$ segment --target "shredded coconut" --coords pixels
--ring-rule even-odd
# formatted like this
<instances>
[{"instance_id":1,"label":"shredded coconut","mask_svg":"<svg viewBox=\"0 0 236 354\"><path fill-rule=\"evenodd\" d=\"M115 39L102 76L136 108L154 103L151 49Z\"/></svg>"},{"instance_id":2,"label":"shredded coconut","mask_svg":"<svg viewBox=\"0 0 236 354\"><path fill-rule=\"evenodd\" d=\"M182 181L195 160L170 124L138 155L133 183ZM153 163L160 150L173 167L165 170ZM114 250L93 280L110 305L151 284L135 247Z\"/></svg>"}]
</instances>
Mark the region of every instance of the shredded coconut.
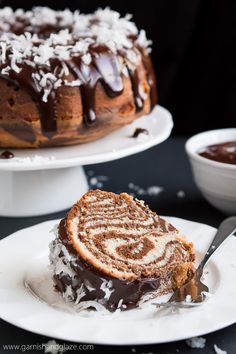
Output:
<instances>
[{"instance_id":1,"label":"shredded coconut","mask_svg":"<svg viewBox=\"0 0 236 354\"><path fill-rule=\"evenodd\" d=\"M90 179L90 183L92 186L95 185L93 186L97 185L98 181L99 180L95 177L93 177Z\"/></svg>"},{"instance_id":2,"label":"shredded coconut","mask_svg":"<svg viewBox=\"0 0 236 354\"><path fill-rule=\"evenodd\" d=\"M192 302L192 298L191 295L187 295L185 299L185 302L190 303Z\"/></svg>"},{"instance_id":3,"label":"shredded coconut","mask_svg":"<svg viewBox=\"0 0 236 354\"><path fill-rule=\"evenodd\" d=\"M163 187L155 185L147 187L146 189L140 186L135 184L132 182L131 181L128 185L129 191L130 189L132 191L132 195L135 196L147 195L150 196L156 196L161 193L164 189Z\"/></svg>"},{"instance_id":4,"label":"shredded coconut","mask_svg":"<svg viewBox=\"0 0 236 354\"><path fill-rule=\"evenodd\" d=\"M56 237L58 236L58 229L59 225L57 224L55 224L51 230L49 232L54 234L55 238Z\"/></svg>"},{"instance_id":5,"label":"shredded coconut","mask_svg":"<svg viewBox=\"0 0 236 354\"><path fill-rule=\"evenodd\" d=\"M46 163L48 163L55 160L56 159L55 156L45 156L35 155L31 157L21 157L15 156L14 161L15 162L26 165L31 164L36 165L40 165ZM6 160L1 160L4 161Z\"/></svg>"},{"instance_id":6,"label":"shredded coconut","mask_svg":"<svg viewBox=\"0 0 236 354\"><path fill-rule=\"evenodd\" d=\"M66 287L66 291L63 294L63 296L66 302L68 302L73 301L74 297L74 295L71 285L69 285Z\"/></svg>"},{"instance_id":7,"label":"shredded coconut","mask_svg":"<svg viewBox=\"0 0 236 354\"><path fill-rule=\"evenodd\" d=\"M76 311L80 312L81 311L89 309L87 308L92 308L100 312L101 311L105 313L109 313L108 310L106 310L104 306L97 301L83 301L81 302L75 306Z\"/></svg>"},{"instance_id":8,"label":"shredded coconut","mask_svg":"<svg viewBox=\"0 0 236 354\"><path fill-rule=\"evenodd\" d=\"M121 308L123 301L123 299L120 299L117 306L118 309Z\"/></svg>"},{"instance_id":9,"label":"shredded coconut","mask_svg":"<svg viewBox=\"0 0 236 354\"><path fill-rule=\"evenodd\" d=\"M212 294L208 292L207 292L203 291L205 292L200 293L204 296L205 300L210 300L208 299L212 298L213 294Z\"/></svg>"},{"instance_id":10,"label":"shredded coconut","mask_svg":"<svg viewBox=\"0 0 236 354\"><path fill-rule=\"evenodd\" d=\"M162 192L163 191L163 187L157 186L151 186L147 188L147 194L150 196L155 196Z\"/></svg>"},{"instance_id":11,"label":"shredded coconut","mask_svg":"<svg viewBox=\"0 0 236 354\"><path fill-rule=\"evenodd\" d=\"M63 344L60 344L58 343L54 340L50 340L46 343L43 343L44 351L45 353L56 354L61 354L66 351Z\"/></svg>"},{"instance_id":12,"label":"shredded coconut","mask_svg":"<svg viewBox=\"0 0 236 354\"><path fill-rule=\"evenodd\" d=\"M179 190L177 193L177 197L180 198L184 198L185 196L185 192L183 190Z\"/></svg>"},{"instance_id":13,"label":"shredded coconut","mask_svg":"<svg viewBox=\"0 0 236 354\"><path fill-rule=\"evenodd\" d=\"M87 176L88 174L88 182L90 187L93 188L102 188L104 186L104 182L108 181L108 177L102 175L94 176L94 171L88 171Z\"/></svg>"},{"instance_id":14,"label":"shredded coconut","mask_svg":"<svg viewBox=\"0 0 236 354\"><path fill-rule=\"evenodd\" d=\"M49 258L51 267L53 273L58 275L61 274L67 275L72 278L75 276L75 272L71 267L70 263L73 259L68 252L65 246L61 243L56 240L54 241L53 241L49 244L50 252ZM69 293L70 297L69 295L68 301L71 301L71 294ZM67 293L65 296L66 297Z\"/></svg>"},{"instance_id":15,"label":"shredded coconut","mask_svg":"<svg viewBox=\"0 0 236 354\"><path fill-rule=\"evenodd\" d=\"M105 300L109 300L111 295L114 291L114 289L112 289L113 284L111 280L108 281L104 279L102 284L101 284L100 288L105 294L104 298Z\"/></svg>"},{"instance_id":16,"label":"shredded coconut","mask_svg":"<svg viewBox=\"0 0 236 354\"><path fill-rule=\"evenodd\" d=\"M97 289L95 289L95 288L90 285L88 281L85 282L84 280L84 284L87 290L91 292Z\"/></svg>"},{"instance_id":17,"label":"shredded coconut","mask_svg":"<svg viewBox=\"0 0 236 354\"><path fill-rule=\"evenodd\" d=\"M65 246L57 239L52 241L49 245L50 252L49 256L50 264L53 274L64 274L72 278L76 276L76 272L72 269L71 264L75 261L74 257L70 255ZM89 291L95 290L90 284L86 282L85 284L81 284L80 288L76 292L73 290L71 285L66 286L66 290L62 294L66 302L74 302L74 306L76 311L81 311L91 307L97 310L107 312L107 311L101 302L100 304L97 300L91 301L84 301L81 299L86 295L85 288ZM104 280L101 286L101 290L104 291L105 296L103 298L108 301L114 289L112 289L113 284L111 280L107 281L108 280L102 279ZM118 308L119 312L123 301L123 300L118 303ZM56 226L55 225L52 231L53 233L55 228L56 231Z\"/></svg>"},{"instance_id":18,"label":"shredded coconut","mask_svg":"<svg viewBox=\"0 0 236 354\"><path fill-rule=\"evenodd\" d=\"M202 337L195 337L191 338L187 340L186 339L186 343L189 347L193 348L197 348L202 349L205 347L206 339Z\"/></svg>"},{"instance_id":19,"label":"shredded coconut","mask_svg":"<svg viewBox=\"0 0 236 354\"><path fill-rule=\"evenodd\" d=\"M99 45L107 47L112 52L120 55L122 49L122 61L120 72L127 71L126 65L132 70L138 65L141 59L140 51L136 48L141 47L149 53L151 41L147 40L145 30L139 32L135 24L129 20L133 17L129 14L122 18L118 12L109 9L111 8L99 9L92 14L80 14L79 11L72 12L67 9L63 11L57 11L44 7L36 7L29 11L25 11L21 9L14 11L8 7L0 9L0 73L4 75L9 75L10 70L19 74L24 65L33 67L35 72L32 75L36 88L42 95L42 101L47 102L48 98L52 91L63 85L68 86L81 86L81 80L68 80L69 70L65 62L70 60L75 57L80 57L85 65L89 65L92 60L91 49ZM43 39L40 35L43 29L48 26L54 26L58 28L58 32L49 34L48 37ZM12 32L15 25L20 28L24 33L18 35ZM60 63L56 67L53 74L52 65L52 60L59 59ZM136 40L133 39L135 35Z\"/></svg>"},{"instance_id":20,"label":"shredded coconut","mask_svg":"<svg viewBox=\"0 0 236 354\"><path fill-rule=\"evenodd\" d=\"M216 354L227 354L227 351L220 349L215 343L214 345L214 349Z\"/></svg>"},{"instance_id":21,"label":"shredded coconut","mask_svg":"<svg viewBox=\"0 0 236 354\"><path fill-rule=\"evenodd\" d=\"M82 283L80 287L76 292L76 298L75 305L77 305L80 301L86 294L84 290L84 286Z\"/></svg>"}]
</instances>

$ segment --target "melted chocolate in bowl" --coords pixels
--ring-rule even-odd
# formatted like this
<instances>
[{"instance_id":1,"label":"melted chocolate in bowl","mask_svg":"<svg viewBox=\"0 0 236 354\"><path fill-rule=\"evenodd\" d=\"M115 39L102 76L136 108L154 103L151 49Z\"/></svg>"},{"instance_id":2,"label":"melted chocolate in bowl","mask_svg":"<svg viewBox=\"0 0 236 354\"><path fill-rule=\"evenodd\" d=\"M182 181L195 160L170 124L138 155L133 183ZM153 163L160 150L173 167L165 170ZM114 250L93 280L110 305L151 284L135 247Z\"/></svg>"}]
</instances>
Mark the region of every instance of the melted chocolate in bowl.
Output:
<instances>
[{"instance_id":1,"label":"melted chocolate in bowl","mask_svg":"<svg viewBox=\"0 0 236 354\"><path fill-rule=\"evenodd\" d=\"M235 141L231 141L218 144L210 145L206 147L202 150L199 153L199 155L208 159L223 163L231 164L235 164L236 166L236 139Z\"/></svg>"}]
</instances>

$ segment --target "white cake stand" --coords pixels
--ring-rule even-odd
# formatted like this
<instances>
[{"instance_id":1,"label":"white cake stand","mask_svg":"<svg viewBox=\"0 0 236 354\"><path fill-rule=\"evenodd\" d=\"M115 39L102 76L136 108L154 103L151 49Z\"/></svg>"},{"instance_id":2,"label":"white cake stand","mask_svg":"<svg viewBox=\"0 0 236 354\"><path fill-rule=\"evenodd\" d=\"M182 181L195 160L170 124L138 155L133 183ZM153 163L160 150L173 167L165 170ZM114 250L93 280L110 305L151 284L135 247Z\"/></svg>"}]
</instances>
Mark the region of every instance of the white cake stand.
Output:
<instances>
[{"instance_id":1,"label":"white cake stand","mask_svg":"<svg viewBox=\"0 0 236 354\"><path fill-rule=\"evenodd\" d=\"M87 144L64 147L36 149L11 149L15 156L13 159L4 160L0 160L0 215L14 217L36 216L60 211L68 208L88 190L88 185L84 171L82 166L92 164L110 161L134 154L145 150L162 142L168 138L171 132L173 125L171 114L165 109L158 105L153 110L149 116L144 116L138 119L131 124L120 129L99 140ZM129 137L134 133L136 128L143 128L149 131L148 137L143 134L136 138Z\"/></svg>"}]
</instances>

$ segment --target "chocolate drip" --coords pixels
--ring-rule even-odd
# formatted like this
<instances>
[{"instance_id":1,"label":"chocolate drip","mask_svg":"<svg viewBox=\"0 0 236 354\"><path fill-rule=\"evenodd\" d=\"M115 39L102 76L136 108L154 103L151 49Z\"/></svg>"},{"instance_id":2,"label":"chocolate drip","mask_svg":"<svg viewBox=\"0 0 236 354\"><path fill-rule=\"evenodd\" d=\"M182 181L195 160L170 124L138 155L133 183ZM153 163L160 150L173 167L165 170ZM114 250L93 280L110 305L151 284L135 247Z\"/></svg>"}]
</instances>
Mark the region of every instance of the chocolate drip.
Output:
<instances>
[{"instance_id":1,"label":"chocolate drip","mask_svg":"<svg viewBox=\"0 0 236 354\"><path fill-rule=\"evenodd\" d=\"M132 136L130 137L134 138L137 138L140 134L144 134L148 135L149 133L147 129L141 128L136 128Z\"/></svg>"},{"instance_id":2,"label":"chocolate drip","mask_svg":"<svg viewBox=\"0 0 236 354\"><path fill-rule=\"evenodd\" d=\"M134 99L135 107L136 107L136 111L139 112L143 109L144 101L140 94L140 81L137 69L133 70L133 71L128 69L129 75L131 82Z\"/></svg>"},{"instance_id":3,"label":"chocolate drip","mask_svg":"<svg viewBox=\"0 0 236 354\"><path fill-rule=\"evenodd\" d=\"M52 137L57 130L57 123L54 110L55 92L56 91L52 91L49 95L47 101L47 102L40 100L40 104L41 122L42 133L43 131L44 135L48 136L49 138Z\"/></svg>"},{"instance_id":4,"label":"chocolate drip","mask_svg":"<svg viewBox=\"0 0 236 354\"><path fill-rule=\"evenodd\" d=\"M54 280L59 291L64 292L67 285L71 285L74 292L79 289L83 283L85 286L85 295L82 299L82 301L92 300L96 299L101 301L106 308L111 311L115 311L120 300L123 299L123 304L127 306L126 308L129 309L136 307L139 301L143 295L149 292L156 291L160 285L160 278L140 278L140 280L132 281L127 281L109 277L105 275L80 258L70 242L65 223L65 218L60 222L59 229L59 241L62 242L70 254L76 257L76 261L71 263L71 267L76 271L76 277L72 280L69 276L61 275L54 275ZM105 300L104 297L104 293L101 289L101 286L105 279L106 281L112 280L112 289L114 289L109 299ZM90 291L86 288L86 284L89 284L94 290Z\"/></svg>"},{"instance_id":5,"label":"chocolate drip","mask_svg":"<svg viewBox=\"0 0 236 354\"><path fill-rule=\"evenodd\" d=\"M84 120L87 125L90 125L94 123L96 119L95 106L95 92L98 81L100 81L109 97L115 97L123 93L123 83L120 71L118 60L114 54L110 52L105 52L105 49L101 47L94 47L92 54L92 62L88 65L84 64L80 58L75 58L66 63L75 77L75 78L81 80L82 83L80 87L84 114ZM57 128L56 119L54 109L55 93L54 89L50 92L46 103L42 99L42 94L38 92L36 85L32 77L32 73L34 73L34 69L30 66L24 65L19 73L10 70L9 76L5 75L0 76L7 80L14 80L18 86L23 86L38 104L39 107L42 131L46 136L51 137L56 132ZM55 60L51 62L52 72L57 66L61 66L59 61Z\"/></svg>"},{"instance_id":6,"label":"chocolate drip","mask_svg":"<svg viewBox=\"0 0 236 354\"><path fill-rule=\"evenodd\" d=\"M0 77L5 79L8 81L13 83L17 88L23 87L29 94L32 98L33 101L38 103L40 118L41 123L42 133L50 138L53 134L57 130L56 119L54 115L54 104L55 92L53 91L49 94L47 102L42 101L42 94L38 92L37 88L34 81L32 77L32 73L34 73L34 69L28 65L24 65L19 73L17 73L14 71L10 71L9 76L5 75L1 75Z\"/></svg>"},{"instance_id":7,"label":"chocolate drip","mask_svg":"<svg viewBox=\"0 0 236 354\"><path fill-rule=\"evenodd\" d=\"M100 46L101 47L96 47L95 55L93 59L94 64L101 76L103 86L107 93L111 97L115 97L119 95L123 92L123 83L120 71L120 68L117 56L112 53L107 53L106 49Z\"/></svg>"},{"instance_id":8,"label":"chocolate drip","mask_svg":"<svg viewBox=\"0 0 236 354\"><path fill-rule=\"evenodd\" d=\"M96 118L95 111L95 91L96 85L100 77L99 73L97 72L95 67L91 63L90 65L86 65L82 62L80 58L76 59L68 63L69 67L76 79L81 80L82 84L80 87L83 110L84 121L88 126L94 123Z\"/></svg>"},{"instance_id":9,"label":"chocolate drip","mask_svg":"<svg viewBox=\"0 0 236 354\"><path fill-rule=\"evenodd\" d=\"M80 58L72 60L68 63L69 67L77 79L81 80L82 84L80 87L84 113L84 120L87 125L90 125L94 123L96 119L95 106L95 91L98 81L100 81L106 92L109 97L114 97L121 94L123 91L123 84L119 68L118 61L114 54L110 53L106 53L104 47L97 47L93 48L92 59L91 65L86 65L82 62Z\"/></svg>"},{"instance_id":10,"label":"chocolate drip","mask_svg":"<svg viewBox=\"0 0 236 354\"><path fill-rule=\"evenodd\" d=\"M157 95L156 82L155 74L152 62L150 56L145 53L143 53L142 58L143 64L146 70L147 74L147 81L150 87L150 91L151 107L152 109L157 103L157 99L158 99ZM142 52L144 51L141 48Z\"/></svg>"},{"instance_id":11,"label":"chocolate drip","mask_svg":"<svg viewBox=\"0 0 236 354\"><path fill-rule=\"evenodd\" d=\"M107 95L112 98L122 94L124 88L122 74L118 56L111 52L106 47L97 45L90 48L91 62L86 65L80 57L74 57L65 63L69 68L75 79L79 79L81 83L80 89L83 109L84 121L86 125L90 126L96 121L95 102L95 95L97 83L101 83ZM54 107L56 92L52 89L47 98L47 102L43 101L43 87L40 92L31 74L37 74L38 70L31 66L24 64L18 74L13 70L9 70L9 75L0 75L7 80L13 80L16 85L24 87L36 103L39 109L42 133L50 139L57 130L57 122ZM141 81L138 69L132 70L128 69L129 76L131 81L135 104L137 113L143 110L144 103L144 99L140 93L140 87ZM156 104L156 100L155 79L151 62L148 56L140 50L142 55L144 65L147 72L147 77L151 90L151 98L152 106ZM60 59L50 59L50 72L54 73L57 68L62 68L62 64ZM43 67L38 69L44 71ZM48 68L44 73L48 73Z\"/></svg>"},{"instance_id":12,"label":"chocolate drip","mask_svg":"<svg viewBox=\"0 0 236 354\"><path fill-rule=\"evenodd\" d=\"M2 152L0 156L0 159L9 159L14 158L15 155L10 151L5 150L7 151Z\"/></svg>"}]
</instances>

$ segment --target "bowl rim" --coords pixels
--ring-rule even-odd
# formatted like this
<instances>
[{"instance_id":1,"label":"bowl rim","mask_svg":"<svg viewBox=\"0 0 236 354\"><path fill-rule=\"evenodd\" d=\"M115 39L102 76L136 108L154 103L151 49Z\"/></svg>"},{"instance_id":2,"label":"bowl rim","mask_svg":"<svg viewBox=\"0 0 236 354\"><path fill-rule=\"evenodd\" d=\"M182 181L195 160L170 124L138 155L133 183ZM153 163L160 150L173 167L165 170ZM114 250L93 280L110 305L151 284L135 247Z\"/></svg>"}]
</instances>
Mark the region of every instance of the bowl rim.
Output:
<instances>
[{"instance_id":1,"label":"bowl rim","mask_svg":"<svg viewBox=\"0 0 236 354\"><path fill-rule=\"evenodd\" d=\"M236 171L236 164L232 164L215 161L202 156L197 153L197 151L193 151L191 145L193 141L202 136L206 136L209 134L220 133L218 132L225 133L235 131L236 134L236 128L224 128L222 129L217 129L205 131L198 133L194 135L189 138L188 139L185 144L185 150L187 154L189 157L206 165L211 165L209 166L217 167L223 169Z\"/></svg>"}]
</instances>

